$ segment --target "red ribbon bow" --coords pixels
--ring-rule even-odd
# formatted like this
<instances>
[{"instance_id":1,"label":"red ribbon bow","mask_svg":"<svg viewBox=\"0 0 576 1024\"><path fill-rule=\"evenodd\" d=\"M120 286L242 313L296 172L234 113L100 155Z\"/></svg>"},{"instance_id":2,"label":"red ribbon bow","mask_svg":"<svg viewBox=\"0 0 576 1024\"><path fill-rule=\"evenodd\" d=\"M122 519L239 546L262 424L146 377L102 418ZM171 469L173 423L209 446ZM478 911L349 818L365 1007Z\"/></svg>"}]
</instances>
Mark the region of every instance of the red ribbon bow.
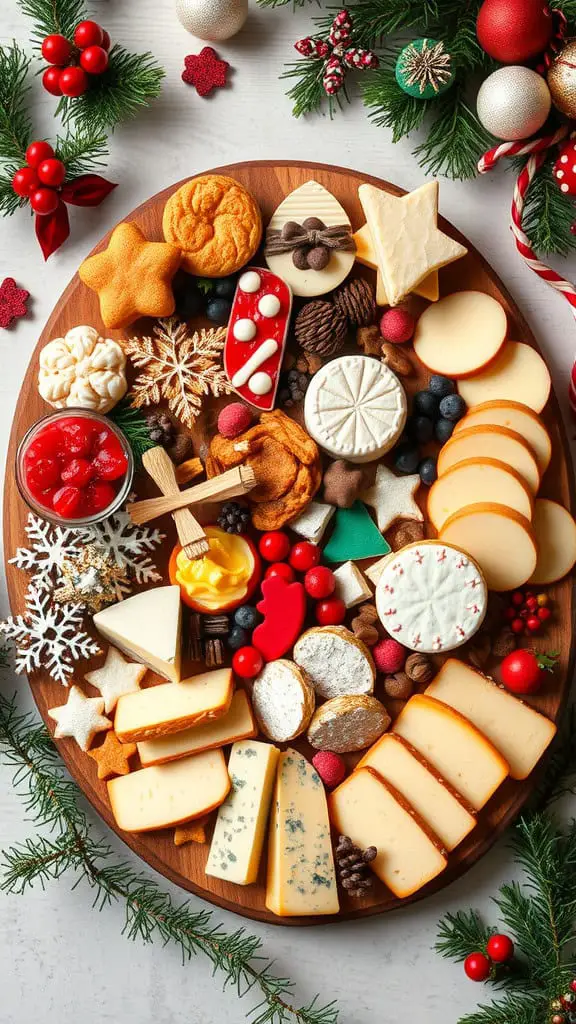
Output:
<instances>
[{"instance_id":1,"label":"red ribbon bow","mask_svg":"<svg viewBox=\"0 0 576 1024\"><path fill-rule=\"evenodd\" d=\"M316 39L312 37L305 37L295 43L295 48L302 56L314 59L325 59L322 82L326 95L333 96L343 87L346 68L361 70L379 67L378 55L369 50L350 46L353 32L353 21L349 12L343 8L334 19L327 39Z\"/></svg>"},{"instance_id":2,"label":"red ribbon bow","mask_svg":"<svg viewBox=\"0 0 576 1024\"><path fill-rule=\"evenodd\" d=\"M35 220L36 235L46 261L66 240L70 232L69 218L66 204L84 207L94 207L100 204L116 186L101 176L94 174L84 174L71 181L64 184L59 193L59 205L52 214L44 215L37 214Z\"/></svg>"}]
</instances>

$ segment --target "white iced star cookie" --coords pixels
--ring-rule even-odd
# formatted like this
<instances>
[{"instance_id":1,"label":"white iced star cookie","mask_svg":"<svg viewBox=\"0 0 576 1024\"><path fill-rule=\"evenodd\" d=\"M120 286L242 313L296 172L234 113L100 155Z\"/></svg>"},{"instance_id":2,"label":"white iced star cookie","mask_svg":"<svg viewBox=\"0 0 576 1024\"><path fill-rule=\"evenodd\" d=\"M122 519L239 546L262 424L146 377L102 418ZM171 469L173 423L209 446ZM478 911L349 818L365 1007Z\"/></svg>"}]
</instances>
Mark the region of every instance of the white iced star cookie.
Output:
<instances>
[{"instance_id":1,"label":"white iced star cookie","mask_svg":"<svg viewBox=\"0 0 576 1024\"><path fill-rule=\"evenodd\" d=\"M103 698L88 698L78 686L71 686L67 703L49 710L48 715L57 723L54 735L56 739L69 737L74 739L83 751L87 751L97 733L111 729L113 724L109 719L103 716L104 702Z\"/></svg>"},{"instance_id":2,"label":"white iced star cookie","mask_svg":"<svg viewBox=\"0 0 576 1024\"><path fill-rule=\"evenodd\" d=\"M106 713L110 713L115 709L119 696L139 689L142 680L147 671L147 667L143 665L126 661L117 649L110 645L104 664L98 669L85 674L85 679L92 685L99 690L103 698Z\"/></svg>"},{"instance_id":3,"label":"white iced star cookie","mask_svg":"<svg viewBox=\"0 0 576 1024\"><path fill-rule=\"evenodd\" d=\"M416 474L405 476L396 476L393 471L384 465L380 464L377 469L375 480L373 485L360 494L360 499L370 506L375 509L378 527L383 534L397 519L409 519L421 522L425 518L414 497L420 483L420 476Z\"/></svg>"}]
</instances>

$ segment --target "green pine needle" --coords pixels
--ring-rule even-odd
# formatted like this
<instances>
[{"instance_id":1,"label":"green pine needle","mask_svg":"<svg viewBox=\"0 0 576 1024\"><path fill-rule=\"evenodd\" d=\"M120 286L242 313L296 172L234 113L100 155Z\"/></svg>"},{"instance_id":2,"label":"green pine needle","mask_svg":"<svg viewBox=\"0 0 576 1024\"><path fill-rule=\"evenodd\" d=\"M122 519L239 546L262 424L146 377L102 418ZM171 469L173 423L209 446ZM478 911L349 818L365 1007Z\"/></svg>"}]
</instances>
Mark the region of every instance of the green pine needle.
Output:
<instances>
[{"instance_id":1,"label":"green pine needle","mask_svg":"<svg viewBox=\"0 0 576 1024\"><path fill-rule=\"evenodd\" d=\"M414 149L414 154L423 168L432 175L444 175L454 179L468 179L476 176L478 160L491 145L492 139L480 124L476 116L465 101L462 90L456 85L434 103L438 115L431 126L426 139Z\"/></svg>"},{"instance_id":2,"label":"green pine needle","mask_svg":"<svg viewBox=\"0 0 576 1024\"><path fill-rule=\"evenodd\" d=\"M464 960L473 951L485 951L486 943L495 930L485 925L476 911L471 910L467 912L459 911L454 914L448 912L439 924L438 936L435 946L436 952L445 957L457 960Z\"/></svg>"},{"instance_id":3,"label":"green pine needle","mask_svg":"<svg viewBox=\"0 0 576 1024\"><path fill-rule=\"evenodd\" d=\"M25 153L31 137L32 125L28 109L28 95L30 88L27 79L30 64L30 60L14 41L10 46L0 47L0 161L9 165L10 177L17 168L25 163Z\"/></svg>"},{"instance_id":4,"label":"green pine needle","mask_svg":"<svg viewBox=\"0 0 576 1024\"><path fill-rule=\"evenodd\" d=\"M555 158L555 153L536 173L526 193L523 220L523 227L535 251L542 256L553 254L565 256L576 250L576 236L571 232L571 228L576 219L576 213L573 198L561 192L552 174L552 169Z\"/></svg>"},{"instance_id":5,"label":"green pine needle","mask_svg":"<svg viewBox=\"0 0 576 1024\"><path fill-rule=\"evenodd\" d=\"M423 100L407 95L399 86L395 77L393 64L386 63L368 76L363 84L363 97L365 106L370 108L370 117L377 126L392 129L392 140L395 144L403 137L420 128L427 114L434 106L435 100Z\"/></svg>"},{"instance_id":6,"label":"green pine needle","mask_svg":"<svg viewBox=\"0 0 576 1024\"><path fill-rule=\"evenodd\" d=\"M61 34L71 40L77 24L86 17L85 0L17 0L22 12L34 22L34 28L31 33L39 50L45 36L52 34Z\"/></svg>"},{"instance_id":7,"label":"green pine needle","mask_svg":"<svg viewBox=\"0 0 576 1024\"><path fill-rule=\"evenodd\" d=\"M127 399L123 399L107 415L124 433L131 447L137 466L141 464L143 453L155 446L155 442L151 439L146 419L142 412L138 409L133 408Z\"/></svg>"},{"instance_id":8,"label":"green pine needle","mask_svg":"<svg viewBox=\"0 0 576 1024\"><path fill-rule=\"evenodd\" d=\"M293 102L292 114L296 117L304 116L318 110L327 102L329 115L331 119L336 109L342 107L342 99L349 101L345 86L334 96L327 96L322 83L324 72L324 59L318 59L302 58L286 65L286 69L281 76L282 79L299 79L286 93Z\"/></svg>"},{"instance_id":9,"label":"green pine needle","mask_svg":"<svg viewBox=\"0 0 576 1024\"><path fill-rule=\"evenodd\" d=\"M57 155L66 166L67 174L67 180L72 180L82 174L92 172L95 167L102 166L108 153L108 141L105 134L98 134L93 131L82 126L68 131L66 136L57 138L55 150Z\"/></svg>"},{"instance_id":10,"label":"green pine needle","mask_svg":"<svg viewBox=\"0 0 576 1024\"><path fill-rule=\"evenodd\" d=\"M65 124L75 121L95 135L114 129L118 123L129 119L137 114L141 107L148 105L159 95L165 72L150 53L132 54L119 45L114 45L110 52L108 69L101 75L94 77L87 92L81 97L73 99L63 98L57 107Z\"/></svg>"}]
</instances>

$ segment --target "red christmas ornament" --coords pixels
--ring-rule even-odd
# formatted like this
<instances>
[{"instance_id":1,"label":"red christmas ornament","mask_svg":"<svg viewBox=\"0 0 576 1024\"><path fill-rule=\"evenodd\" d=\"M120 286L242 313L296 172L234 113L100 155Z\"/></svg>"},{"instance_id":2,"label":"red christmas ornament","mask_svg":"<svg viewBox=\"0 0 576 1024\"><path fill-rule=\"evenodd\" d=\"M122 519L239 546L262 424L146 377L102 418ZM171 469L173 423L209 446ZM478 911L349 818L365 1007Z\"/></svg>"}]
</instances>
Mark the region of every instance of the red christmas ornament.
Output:
<instances>
[{"instance_id":1,"label":"red christmas ornament","mask_svg":"<svg viewBox=\"0 0 576 1024\"><path fill-rule=\"evenodd\" d=\"M348 69L364 70L370 68L377 68L379 64L378 57L372 51L352 46L353 38L353 21L349 12L343 8L334 19L327 39L305 37L294 44L297 51L304 57L316 60L324 59L322 84L327 96L335 96L344 84L345 74Z\"/></svg>"},{"instance_id":2,"label":"red christmas ornament","mask_svg":"<svg viewBox=\"0 0 576 1024\"><path fill-rule=\"evenodd\" d=\"M278 562L270 565L264 574L264 579L268 579L275 576L279 576L288 583L294 582L295 574L291 566L285 562Z\"/></svg>"},{"instance_id":3,"label":"red christmas ornament","mask_svg":"<svg viewBox=\"0 0 576 1024\"><path fill-rule=\"evenodd\" d=\"M25 156L27 165L32 168L37 168L42 161L54 157L54 149L46 142L42 140L30 143L26 150Z\"/></svg>"},{"instance_id":4,"label":"red christmas ornament","mask_svg":"<svg viewBox=\"0 0 576 1024\"><path fill-rule=\"evenodd\" d=\"M57 188L62 185L66 176L66 168L63 162L56 158L49 158L41 163L38 167L37 171L38 177L41 183L52 188Z\"/></svg>"},{"instance_id":5,"label":"red christmas ornament","mask_svg":"<svg viewBox=\"0 0 576 1024\"><path fill-rule=\"evenodd\" d=\"M104 38L104 31L96 22L89 20L84 20L77 25L74 34L74 43L80 49L84 49L91 46L101 46Z\"/></svg>"},{"instance_id":6,"label":"red christmas ornament","mask_svg":"<svg viewBox=\"0 0 576 1024\"><path fill-rule=\"evenodd\" d=\"M316 771L327 788L333 788L339 784L344 778L346 774L346 766L344 761L338 754L328 751L319 751L312 759L312 763Z\"/></svg>"},{"instance_id":7,"label":"red christmas ornament","mask_svg":"<svg viewBox=\"0 0 576 1024\"><path fill-rule=\"evenodd\" d=\"M263 534L259 542L259 551L262 557L267 561L272 563L277 562L281 562L286 559L290 551L290 541L287 535L281 531L271 531Z\"/></svg>"},{"instance_id":8,"label":"red christmas ornament","mask_svg":"<svg viewBox=\"0 0 576 1024\"><path fill-rule=\"evenodd\" d=\"M299 572L305 572L319 563L321 555L320 547L308 541L302 541L297 543L292 547L289 558L289 562L293 569Z\"/></svg>"},{"instance_id":9,"label":"red christmas ornament","mask_svg":"<svg viewBox=\"0 0 576 1024\"><path fill-rule=\"evenodd\" d=\"M308 570L304 578L304 586L306 591L309 596L315 599L324 599L331 596L335 590L336 580L333 571L327 567L319 565Z\"/></svg>"},{"instance_id":10,"label":"red christmas ornament","mask_svg":"<svg viewBox=\"0 0 576 1024\"><path fill-rule=\"evenodd\" d=\"M315 616L317 621L320 626L341 625L345 619L346 613L346 607L344 602L340 598L332 597L326 600L318 602L315 609Z\"/></svg>"},{"instance_id":11,"label":"red christmas ornament","mask_svg":"<svg viewBox=\"0 0 576 1024\"><path fill-rule=\"evenodd\" d=\"M4 279L0 285L0 328L7 329L15 319L25 316L27 313L26 303L29 297L29 293L26 289L19 288L13 278L8 277Z\"/></svg>"},{"instance_id":12,"label":"red christmas ornament","mask_svg":"<svg viewBox=\"0 0 576 1024\"><path fill-rule=\"evenodd\" d=\"M232 667L234 672L242 678L251 679L258 675L264 665L264 660L260 652L255 648L251 646L245 646L238 649L234 654L232 661Z\"/></svg>"},{"instance_id":13,"label":"red christmas ornament","mask_svg":"<svg viewBox=\"0 0 576 1024\"><path fill-rule=\"evenodd\" d=\"M81 67L73 66L64 69L61 73L59 83L63 95L70 98L76 98L82 95L87 91L88 85L88 79L85 71Z\"/></svg>"},{"instance_id":14,"label":"red christmas ornament","mask_svg":"<svg viewBox=\"0 0 576 1024\"><path fill-rule=\"evenodd\" d=\"M490 960L482 952L473 952L464 960L464 969L467 976L472 980L478 982L484 981L489 977L491 968Z\"/></svg>"},{"instance_id":15,"label":"red christmas ornament","mask_svg":"<svg viewBox=\"0 0 576 1024\"><path fill-rule=\"evenodd\" d=\"M391 308L382 315L380 322L380 331L382 336L386 341L397 344L408 342L412 338L415 328L415 319L408 311L401 308Z\"/></svg>"},{"instance_id":16,"label":"red christmas ornament","mask_svg":"<svg viewBox=\"0 0 576 1024\"><path fill-rule=\"evenodd\" d=\"M70 42L62 35L56 34L46 36L42 43L41 50L42 56L49 64L59 66L65 66L70 60L72 53L72 48Z\"/></svg>"},{"instance_id":17,"label":"red christmas ornament","mask_svg":"<svg viewBox=\"0 0 576 1024\"><path fill-rule=\"evenodd\" d=\"M94 75L100 75L107 69L109 60L107 51L101 46L94 45L83 50L80 55L80 66L88 73Z\"/></svg>"},{"instance_id":18,"label":"red christmas ornament","mask_svg":"<svg viewBox=\"0 0 576 1024\"><path fill-rule=\"evenodd\" d=\"M553 167L553 175L557 182L561 192L567 195L576 195L576 139L571 139L564 144L560 150L559 155Z\"/></svg>"},{"instance_id":19,"label":"red christmas ornament","mask_svg":"<svg viewBox=\"0 0 576 1024\"><path fill-rule=\"evenodd\" d=\"M542 52L547 48L552 36L554 28L552 14L544 0L484 0L479 12L476 26L478 41L485 52L498 61L505 64L523 64Z\"/></svg>"},{"instance_id":20,"label":"red christmas ornament","mask_svg":"<svg viewBox=\"0 0 576 1024\"><path fill-rule=\"evenodd\" d=\"M228 62L219 59L215 50L211 47L204 47L198 55L189 55L185 57L185 69L181 77L184 82L195 87L199 96L203 97L207 95L215 88L223 88L227 83L227 73L230 66Z\"/></svg>"},{"instance_id":21,"label":"red christmas ornament","mask_svg":"<svg viewBox=\"0 0 576 1024\"><path fill-rule=\"evenodd\" d=\"M30 204L34 212L42 216L45 216L54 213L59 203L59 199L57 194L53 189L41 187L30 195Z\"/></svg>"},{"instance_id":22,"label":"red christmas ornament","mask_svg":"<svg viewBox=\"0 0 576 1024\"><path fill-rule=\"evenodd\" d=\"M495 963L504 963L508 961L513 957L514 951L514 945L511 939L507 936L503 934L496 934L491 936L487 943L486 950L488 957Z\"/></svg>"},{"instance_id":23,"label":"red christmas ornament","mask_svg":"<svg viewBox=\"0 0 576 1024\"><path fill-rule=\"evenodd\" d=\"M40 183L36 171L30 167L23 167L15 172L12 181L12 186L16 194L24 198L29 198L32 193L38 188Z\"/></svg>"},{"instance_id":24,"label":"red christmas ornament","mask_svg":"<svg viewBox=\"0 0 576 1024\"><path fill-rule=\"evenodd\" d=\"M44 89L50 94L58 97L62 95L62 90L60 84L61 68L52 66L45 70L42 77L42 84Z\"/></svg>"}]
</instances>

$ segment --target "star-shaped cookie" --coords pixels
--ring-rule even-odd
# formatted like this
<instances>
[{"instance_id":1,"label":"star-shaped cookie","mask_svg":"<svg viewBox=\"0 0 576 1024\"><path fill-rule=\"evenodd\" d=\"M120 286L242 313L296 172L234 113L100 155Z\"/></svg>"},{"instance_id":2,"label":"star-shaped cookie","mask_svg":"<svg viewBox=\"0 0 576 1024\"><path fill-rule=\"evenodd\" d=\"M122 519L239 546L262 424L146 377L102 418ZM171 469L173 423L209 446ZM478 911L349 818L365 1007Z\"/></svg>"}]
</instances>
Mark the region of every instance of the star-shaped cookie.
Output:
<instances>
[{"instance_id":1,"label":"star-shaped cookie","mask_svg":"<svg viewBox=\"0 0 576 1024\"><path fill-rule=\"evenodd\" d=\"M78 686L71 686L67 703L49 710L48 714L57 724L53 735L57 739L69 737L75 739L82 750L87 752L97 732L112 729L112 722L102 715L104 708L104 700L100 698L88 698Z\"/></svg>"},{"instance_id":2,"label":"star-shaped cookie","mask_svg":"<svg viewBox=\"0 0 576 1024\"><path fill-rule=\"evenodd\" d=\"M129 760L137 751L136 743L121 743L113 731L109 731L106 735L103 743L97 748L88 751L88 755L96 761L98 779L105 780L113 776L125 775L130 772Z\"/></svg>"},{"instance_id":3,"label":"star-shaped cookie","mask_svg":"<svg viewBox=\"0 0 576 1024\"><path fill-rule=\"evenodd\" d=\"M126 661L117 649L110 646L104 663L101 667L86 674L84 678L99 691L104 699L105 713L110 713L115 709L119 696L140 689L140 683L147 671L147 667L143 665Z\"/></svg>"},{"instance_id":4,"label":"star-shaped cookie","mask_svg":"<svg viewBox=\"0 0 576 1024\"><path fill-rule=\"evenodd\" d=\"M397 519L409 519L417 521L423 521L423 513L414 499L414 495L420 484L420 476L416 474L405 476L396 476L393 471L381 463L377 469L374 484L359 495L363 501L375 510L378 527L383 534Z\"/></svg>"},{"instance_id":5,"label":"star-shaped cookie","mask_svg":"<svg viewBox=\"0 0 576 1024\"><path fill-rule=\"evenodd\" d=\"M174 834L174 845L179 846L184 845L190 842L202 844L206 843L206 831L205 827L209 820L209 815L205 815L186 824L175 829Z\"/></svg>"},{"instance_id":6,"label":"star-shaped cookie","mask_svg":"<svg viewBox=\"0 0 576 1024\"><path fill-rule=\"evenodd\" d=\"M164 242L149 242L134 223L122 223L114 229L107 248L102 252L87 258L81 265L78 272L83 283L98 294L102 320L107 328L122 328L128 326L140 317L146 316L155 318L169 316L174 312L175 304L171 283L173 277L181 263L181 252L176 247Z\"/></svg>"}]
</instances>

